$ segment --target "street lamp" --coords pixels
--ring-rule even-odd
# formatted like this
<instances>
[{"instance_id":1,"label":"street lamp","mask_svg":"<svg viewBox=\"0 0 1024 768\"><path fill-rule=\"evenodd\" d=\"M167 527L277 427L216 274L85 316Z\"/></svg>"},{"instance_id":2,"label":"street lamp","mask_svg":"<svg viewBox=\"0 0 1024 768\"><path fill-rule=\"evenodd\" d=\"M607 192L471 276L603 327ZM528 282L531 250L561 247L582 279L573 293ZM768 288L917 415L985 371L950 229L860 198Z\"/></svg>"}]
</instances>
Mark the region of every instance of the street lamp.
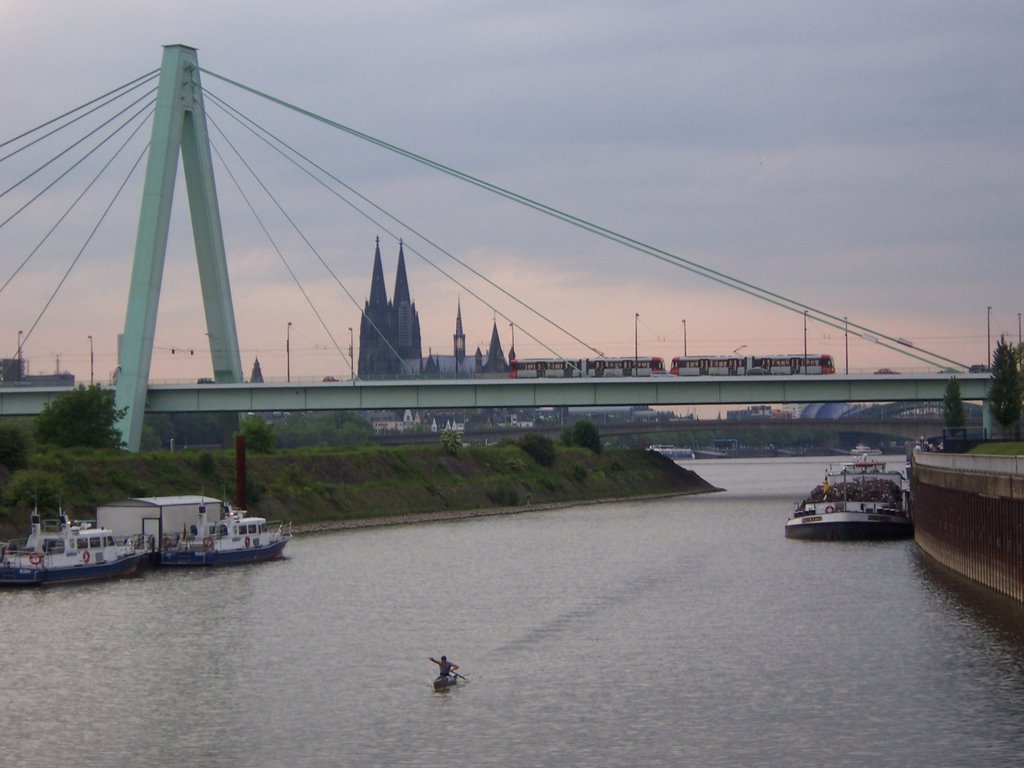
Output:
<instances>
[{"instance_id":1,"label":"street lamp","mask_svg":"<svg viewBox=\"0 0 1024 768\"><path fill-rule=\"evenodd\" d=\"M685 358L687 354L687 343L686 320L684 319L682 320L683 336L683 354Z\"/></svg>"},{"instance_id":2,"label":"street lamp","mask_svg":"<svg viewBox=\"0 0 1024 768\"><path fill-rule=\"evenodd\" d=\"M17 364L17 382L21 384L23 362L22 341L23 331L19 329L18 333L17 356L18 363Z\"/></svg>"},{"instance_id":3,"label":"street lamp","mask_svg":"<svg viewBox=\"0 0 1024 768\"><path fill-rule=\"evenodd\" d=\"M639 314L635 312L634 333L634 377L637 373L638 361L638 322Z\"/></svg>"},{"instance_id":4,"label":"street lamp","mask_svg":"<svg viewBox=\"0 0 1024 768\"><path fill-rule=\"evenodd\" d=\"M848 322L847 317L844 316L844 334L845 356L845 372L847 376L849 373L849 367L848 326Z\"/></svg>"},{"instance_id":5,"label":"street lamp","mask_svg":"<svg viewBox=\"0 0 1024 768\"><path fill-rule=\"evenodd\" d=\"M1022 343L1021 322L1022 313L1018 312L1018 342L1019 346Z\"/></svg>"},{"instance_id":6,"label":"street lamp","mask_svg":"<svg viewBox=\"0 0 1024 768\"><path fill-rule=\"evenodd\" d=\"M801 367L801 373L807 373L807 319L808 311L804 309L803 316L803 330L804 346L803 359Z\"/></svg>"},{"instance_id":7,"label":"street lamp","mask_svg":"<svg viewBox=\"0 0 1024 768\"><path fill-rule=\"evenodd\" d=\"M88 336L90 348L90 386L94 385L94 360L93 339L93 335Z\"/></svg>"},{"instance_id":8,"label":"street lamp","mask_svg":"<svg viewBox=\"0 0 1024 768\"><path fill-rule=\"evenodd\" d=\"M354 382L354 340L353 327L348 328L350 335L349 357L350 359L350 377Z\"/></svg>"},{"instance_id":9,"label":"street lamp","mask_svg":"<svg viewBox=\"0 0 1024 768\"><path fill-rule=\"evenodd\" d=\"M992 307L988 305L987 310L987 359L986 366L992 366L991 336L991 311Z\"/></svg>"},{"instance_id":10,"label":"street lamp","mask_svg":"<svg viewBox=\"0 0 1024 768\"><path fill-rule=\"evenodd\" d=\"M292 322L290 320L287 324L286 347L286 368L287 382L290 383L290 330L292 326Z\"/></svg>"}]
</instances>

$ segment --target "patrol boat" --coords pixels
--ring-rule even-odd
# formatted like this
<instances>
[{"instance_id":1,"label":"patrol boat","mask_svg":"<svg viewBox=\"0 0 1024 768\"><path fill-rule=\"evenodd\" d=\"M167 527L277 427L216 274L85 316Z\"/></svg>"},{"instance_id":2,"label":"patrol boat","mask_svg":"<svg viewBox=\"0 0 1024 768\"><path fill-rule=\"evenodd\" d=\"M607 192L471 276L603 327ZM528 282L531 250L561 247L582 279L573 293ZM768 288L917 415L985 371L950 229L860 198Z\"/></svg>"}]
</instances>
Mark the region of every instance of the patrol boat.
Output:
<instances>
[{"instance_id":1,"label":"patrol boat","mask_svg":"<svg viewBox=\"0 0 1024 768\"><path fill-rule=\"evenodd\" d=\"M198 523L182 533L172 535L165 532L161 539L158 555L158 564L166 566L214 566L258 562L282 558L285 546L292 536L291 523L269 522L263 517L250 516L243 510L235 510L225 501L219 520L209 520L205 504L200 505Z\"/></svg>"},{"instance_id":2,"label":"patrol boat","mask_svg":"<svg viewBox=\"0 0 1024 768\"><path fill-rule=\"evenodd\" d=\"M57 519L42 519L35 508L30 517L30 533L28 538L10 541L0 547L0 585L44 585L95 580L129 575L136 572L146 554L141 535L118 539L110 529L98 527L91 521L73 521L61 510Z\"/></svg>"}]
</instances>

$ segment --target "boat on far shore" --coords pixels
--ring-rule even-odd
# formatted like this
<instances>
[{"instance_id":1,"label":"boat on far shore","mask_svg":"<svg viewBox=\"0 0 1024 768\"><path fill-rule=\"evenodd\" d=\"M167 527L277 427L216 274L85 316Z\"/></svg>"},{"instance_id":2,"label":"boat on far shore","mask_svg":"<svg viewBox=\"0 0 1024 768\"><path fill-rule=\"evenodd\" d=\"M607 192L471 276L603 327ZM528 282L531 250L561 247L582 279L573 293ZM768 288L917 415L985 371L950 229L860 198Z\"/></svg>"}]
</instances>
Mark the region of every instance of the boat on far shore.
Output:
<instances>
[{"instance_id":1,"label":"boat on far shore","mask_svg":"<svg viewBox=\"0 0 1024 768\"><path fill-rule=\"evenodd\" d=\"M785 536L789 538L815 540L872 540L908 538L914 534L910 508L909 489L904 472L888 469L884 461L863 456L856 461L832 466L827 470L824 482L813 490L808 497L796 504L795 510L785 524Z\"/></svg>"},{"instance_id":2,"label":"boat on far shore","mask_svg":"<svg viewBox=\"0 0 1024 768\"><path fill-rule=\"evenodd\" d=\"M688 447L681 447L673 445L650 445L648 450L658 453L674 461L683 460L692 460L696 458L694 451Z\"/></svg>"},{"instance_id":3,"label":"boat on far shore","mask_svg":"<svg viewBox=\"0 0 1024 768\"><path fill-rule=\"evenodd\" d=\"M881 455L882 451L878 448L874 448L864 443L859 443L850 450L850 455L859 457L864 456L874 456Z\"/></svg>"}]
</instances>

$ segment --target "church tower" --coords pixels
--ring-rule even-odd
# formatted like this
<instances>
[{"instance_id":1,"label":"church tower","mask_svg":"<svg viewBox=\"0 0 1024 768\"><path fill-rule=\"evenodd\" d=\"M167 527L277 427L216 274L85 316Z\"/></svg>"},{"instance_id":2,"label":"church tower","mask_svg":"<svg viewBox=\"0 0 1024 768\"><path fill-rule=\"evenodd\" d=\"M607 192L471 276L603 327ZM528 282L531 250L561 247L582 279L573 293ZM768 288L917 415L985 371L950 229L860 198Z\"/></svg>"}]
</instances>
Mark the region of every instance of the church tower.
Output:
<instances>
[{"instance_id":1,"label":"church tower","mask_svg":"<svg viewBox=\"0 0 1024 768\"><path fill-rule=\"evenodd\" d=\"M455 333L453 337L454 343L454 353L456 369L459 369L465 359L465 337L463 330L461 311L461 299L459 299L458 304Z\"/></svg>"},{"instance_id":2,"label":"church tower","mask_svg":"<svg viewBox=\"0 0 1024 768\"><path fill-rule=\"evenodd\" d=\"M404 244L400 241L393 305L396 333L396 351L405 364L405 373L419 374L422 360L420 326L415 304L411 300L406 271L404 253Z\"/></svg>"},{"instance_id":3,"label":"church tower","mask_svg":"<svg viewBox=\"0 0 1024 768\"><path fill-rule=\"evenodd\" d=\"M398 368L394 353L390 347L394 334L391 304L387 298L378 236L376 243L369 300L365 303L360 322L358 372L359 378L371 378L392 375Z\"/></svg>"}]
</instances>

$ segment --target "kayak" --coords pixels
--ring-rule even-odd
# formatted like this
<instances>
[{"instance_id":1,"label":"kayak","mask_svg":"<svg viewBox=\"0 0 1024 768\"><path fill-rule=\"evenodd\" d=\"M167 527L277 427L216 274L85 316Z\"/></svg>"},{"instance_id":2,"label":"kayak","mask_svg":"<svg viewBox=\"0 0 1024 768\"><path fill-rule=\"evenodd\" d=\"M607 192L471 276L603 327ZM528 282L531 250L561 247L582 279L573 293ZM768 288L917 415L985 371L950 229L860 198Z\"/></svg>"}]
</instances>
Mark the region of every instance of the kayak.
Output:
<instances>
[{"instance_id":1,"label":"kayak","mask_svg":"<svg viewBox=\"0 0 1024 768\"><path fill-rule=\"evenodd\" d=\"M458 680L457 676L449 674L444 676L438 676L433 683L435 690L443 690L456 685Z\"/></svg>"}]
</instances>

